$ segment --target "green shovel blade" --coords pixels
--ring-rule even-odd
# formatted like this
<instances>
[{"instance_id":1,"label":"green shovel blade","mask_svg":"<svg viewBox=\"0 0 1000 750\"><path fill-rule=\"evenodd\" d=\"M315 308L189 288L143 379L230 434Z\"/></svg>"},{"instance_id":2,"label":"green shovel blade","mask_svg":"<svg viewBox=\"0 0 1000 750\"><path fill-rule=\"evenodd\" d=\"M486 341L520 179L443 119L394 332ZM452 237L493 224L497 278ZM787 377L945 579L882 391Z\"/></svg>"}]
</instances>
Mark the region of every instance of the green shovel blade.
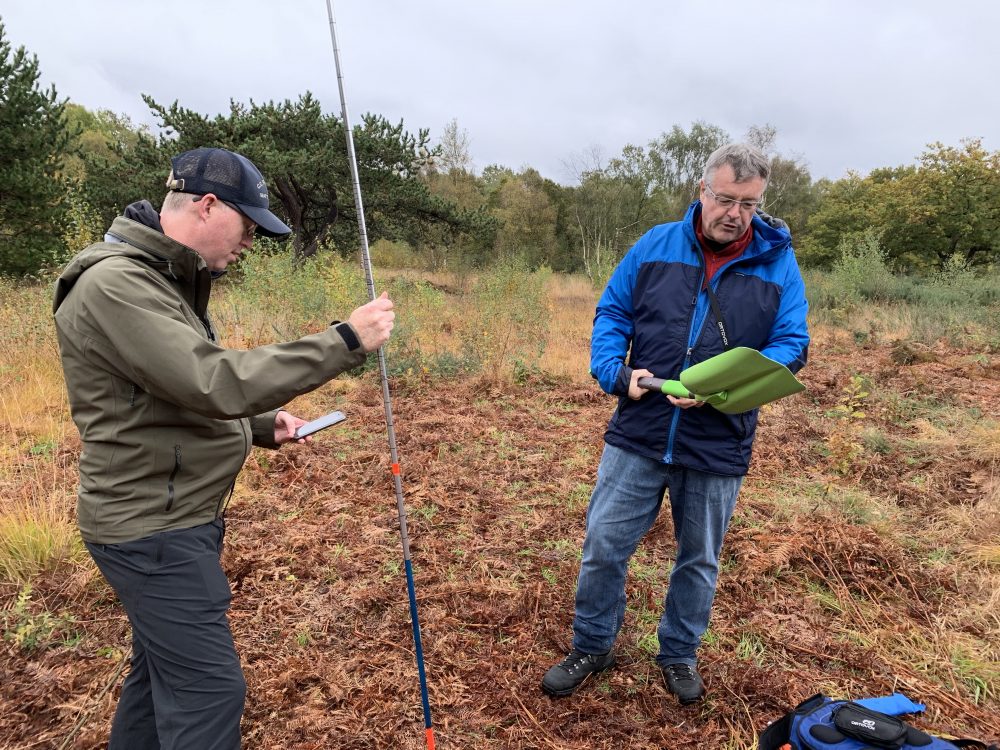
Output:
<instances>
[{"instance_id":1,"label":"green shovel blade","mask_svg":"<svg viewBox=\"0 0 1000 750\"><path fill-rule=\"evenodd\" d=\"M721 392L726 392L726 400L713 406L724 413L731 414L744 412L806 389L784 365L766 357L757 351L746 347L737 347L688 368L680 374L680 382L694 393L715 394Z\"/></svg>"},{"instance_id":2,"label":"green shovel blade","mask_svg":"<svg viewBox=\"0 0 1000 750\"><path fill-rule=\"evenodd\" d=\"M679 397L691 397L709 404L723 413L732 414L744 412L789 395L805 390L805 386L797 380L788 368L752 349L744 347L737 347L683 370L679 380L662 380L654 378L640 378L639 385Z\"/></svg>"}]
</instances>

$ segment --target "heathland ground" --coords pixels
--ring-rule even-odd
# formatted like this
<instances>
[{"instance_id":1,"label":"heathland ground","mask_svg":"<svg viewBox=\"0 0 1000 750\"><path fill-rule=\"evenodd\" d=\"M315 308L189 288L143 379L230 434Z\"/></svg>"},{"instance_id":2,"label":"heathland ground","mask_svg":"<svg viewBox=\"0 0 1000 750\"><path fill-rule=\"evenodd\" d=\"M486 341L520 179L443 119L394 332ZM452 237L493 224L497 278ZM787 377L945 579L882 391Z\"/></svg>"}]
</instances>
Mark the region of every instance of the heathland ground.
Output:
<instances>
[{"instance_id":1,"label":"heathland ground","mask_svg":"<svg viewBox=\"0 0 1000 750\"><path fill-rule=\"evenodd\" d=\"M701 706L681 708L667 695L654 664L655 628L674 550L669 515L664 512L632 560L618 668L596 678L569 699L551 701L537 687L543 671L567 651L586 506L613 401L587 375L589 333L597 292L587 279L507 267L477 274L384 272L377 279L399 302L400 322L388 355L429 688L439 748L754 748L756 731L816 691L849 698L902 692L928 706L915 724L939 733L1000 739L1000 421L1000 349L996 284L963 274L921 281L895 278L858 256L807 280L812 300L810 364L800 375L808 391L764 408L754 461L726 542L718 598L701 657L710 695ZM234 587L231 621L249 685L244 745L254 748L423 748L422 715L377 370L370 368L299 399L292 408L306 417L341 408L350 420L318 436L312 446L253 452L229 508L225 566ZM79 439L68 414L49 311L49 286L0 286L0 411L7 436L0 452L0 748L94 748L103 747L129 651L127 618L79 544L73 520ZM365 288L354 265L323 257L298 270L282 255L259 255L220 287L214 305L229 346L243 347L296 336L362 300Z\"/></svg>"}]
</instances>

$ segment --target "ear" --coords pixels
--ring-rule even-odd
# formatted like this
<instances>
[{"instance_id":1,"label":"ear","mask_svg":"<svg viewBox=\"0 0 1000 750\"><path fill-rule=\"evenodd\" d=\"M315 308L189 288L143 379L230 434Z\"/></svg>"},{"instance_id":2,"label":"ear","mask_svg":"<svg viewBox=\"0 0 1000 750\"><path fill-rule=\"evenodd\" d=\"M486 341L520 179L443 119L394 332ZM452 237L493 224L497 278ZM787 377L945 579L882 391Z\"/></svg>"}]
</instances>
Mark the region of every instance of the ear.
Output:
<instances>
[{"instance_id":1,"label":"ear","mask_svg":"<svg viewBox=\"0 0 1000 750\"><path fill-rule=\"evenodd\" d=\"M200 200L193 202L197 212L198 218L202 221L207 221L214 212L219 210L219 201L214 194L209 193L202 196Z\"/></svg>"}]
</instances>

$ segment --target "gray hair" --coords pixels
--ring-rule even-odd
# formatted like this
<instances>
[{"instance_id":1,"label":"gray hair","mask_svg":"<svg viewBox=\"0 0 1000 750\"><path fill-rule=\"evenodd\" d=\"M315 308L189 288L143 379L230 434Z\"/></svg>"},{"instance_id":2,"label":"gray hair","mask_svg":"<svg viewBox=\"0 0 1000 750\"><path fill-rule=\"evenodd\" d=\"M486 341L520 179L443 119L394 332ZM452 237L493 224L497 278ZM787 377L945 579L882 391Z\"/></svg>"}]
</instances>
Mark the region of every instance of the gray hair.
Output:
<instances>
[{"instance_id":1,"label":"gray hair","mask_svg":"<svg viewBox=\"0 0 1000 750\"><path fill-rule=\"evenodd\" d=\"M161 211L178 211L187 208L192 201L191 194L175 191L171 191L166 194L162 204Z\"/></svg>"},{"instance_id":2,"label":"gray hair","mask_svg":"<svg viewBox=\"0 0 1000 750\"><path fill-rule=\"evenodd\" d=\"M770 167L767 158L759 149L752 145L744 143L730 143L715 150L709 157L704 168L703 179L706 184L711 184L711 179L717 169L727 164L732 168L737 184L759 177L767 183L770 173Z\"/></svg>"}]
</instances>

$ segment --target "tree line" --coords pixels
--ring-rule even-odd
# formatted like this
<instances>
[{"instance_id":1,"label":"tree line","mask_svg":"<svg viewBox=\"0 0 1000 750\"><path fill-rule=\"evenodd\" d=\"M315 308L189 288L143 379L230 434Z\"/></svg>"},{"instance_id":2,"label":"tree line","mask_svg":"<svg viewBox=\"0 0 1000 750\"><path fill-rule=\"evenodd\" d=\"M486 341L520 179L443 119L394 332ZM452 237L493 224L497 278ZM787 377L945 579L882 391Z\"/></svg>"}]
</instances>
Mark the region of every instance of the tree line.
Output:
<instances>
[{"instance_id":1,"label":"tree line","mask_svg":"<svg viewBox=\"0 0 1000 750\"><path fill-rule=\"evenodd\" d=\"M231 102L229 112L212 117L143 96L160 129L155 133L110 110L91 111L58 97L55 86L41 89L38 58L8 43L0 20L0 275L24 276L55 268L97 238L129 202L145 197L157 204L164 194L165 168L171 156L198 146L220 146L245 154L269 179L273 208L294 230L289 244L301 259L325 249L351 255L357 248L356 215L342 121L308 92L296 99L262 104ZM379 114L365 114L353 129L369 239L400 243L427 267L483 267L500 258L603 279L636 239L653 225L679 218L697 196L702 167L711 151L734 138L718 126L698 121L686 129L678 124L642 145L626 145L618 154L605 159L597 149L567 159L574 184L558 184L528 166L517 171L498 164L474 171L468 134L453 120L433 142L426 128L413 133ZM778 153L776 127L752 126L740 137L759 146L771 160L772 175L765 197L765 211L788 222L802 265L831 266L847 246L875 231L889 261L900 270L919 273L960 265L989 268L1000 256L1000 152L988 152L977 138L954 146L932 143L913 165L876 169L866 176L850 173L838 180L813 180L803 159Z\"/></svg>"}]
</instances>

